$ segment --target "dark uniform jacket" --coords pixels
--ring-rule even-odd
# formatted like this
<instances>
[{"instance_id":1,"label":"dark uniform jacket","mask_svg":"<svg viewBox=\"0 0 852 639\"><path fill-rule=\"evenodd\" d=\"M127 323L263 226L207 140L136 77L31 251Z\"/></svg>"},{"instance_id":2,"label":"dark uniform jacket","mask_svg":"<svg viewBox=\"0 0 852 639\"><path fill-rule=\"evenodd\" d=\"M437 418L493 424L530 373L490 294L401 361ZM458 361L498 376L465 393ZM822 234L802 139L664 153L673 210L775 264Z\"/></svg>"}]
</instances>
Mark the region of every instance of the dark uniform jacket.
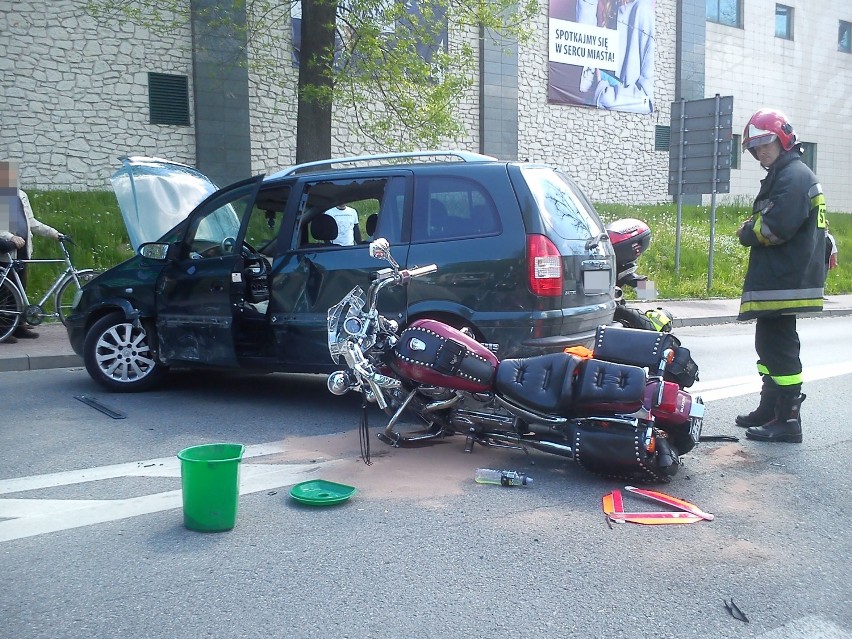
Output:
<instances>
[{"instance_id":1,"label":"dark uniform jacket","mask_svg":"<svg viewBox=\"0 0 852 639\"><path fill-rule=\"evenodd\" d=\"M750 247L749 263L744 283L738 320L746 320L764 316L820 311L823 306L823 287L825 279L824 247L825 243L825 205L822 189L815 175L801 160L797 148L781 155L770 168L753 205L753 214L740 233L740 243Z\"/></svg>"}]
</instances>

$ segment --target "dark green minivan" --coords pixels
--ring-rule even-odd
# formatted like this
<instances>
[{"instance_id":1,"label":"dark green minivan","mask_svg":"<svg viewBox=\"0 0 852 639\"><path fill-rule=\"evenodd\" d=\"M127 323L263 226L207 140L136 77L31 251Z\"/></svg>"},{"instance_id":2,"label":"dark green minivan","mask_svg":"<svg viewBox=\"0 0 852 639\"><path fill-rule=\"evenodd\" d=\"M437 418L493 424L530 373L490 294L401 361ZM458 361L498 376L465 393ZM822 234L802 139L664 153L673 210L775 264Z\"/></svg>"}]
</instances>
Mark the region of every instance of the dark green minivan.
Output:
<instances>
[{"instance_id":1,"label":"dark green minivan","mask_svg":"<svg viewBox=\"0 0 852 639\"><path fill-rule=\"evenodd\" d=\"M564 173L543 165L503 161L467 152L432 151L339 159L301 165L267 176L260 176L220 189L191 167L153 158L126 158L112 180L136 255L88 283L78 296L67 323L70 342L95 380L114 392L148 389L171 367L225 367L265 371L325 373L335 369L327 350L326 312L356 285L367 288L371 275L383 265L369 256L368 242L378 236L389 240L395 261L406 268L435 263L437 272L385 293L379 310L403 326L420 317L436 318L469 331L502 358L533 355L591 342L597 325L610 323L614 310L615 256L601 221L584 193Z\"/></svg>"}]
</instances>

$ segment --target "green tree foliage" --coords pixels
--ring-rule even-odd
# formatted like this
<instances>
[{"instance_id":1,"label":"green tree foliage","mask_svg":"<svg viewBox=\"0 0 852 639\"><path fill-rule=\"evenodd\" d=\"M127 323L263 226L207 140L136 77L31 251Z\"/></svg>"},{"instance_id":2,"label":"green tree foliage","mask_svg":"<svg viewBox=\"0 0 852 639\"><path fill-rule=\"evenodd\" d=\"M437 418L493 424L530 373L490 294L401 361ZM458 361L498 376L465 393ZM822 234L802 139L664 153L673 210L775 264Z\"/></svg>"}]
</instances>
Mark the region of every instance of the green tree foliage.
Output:
<instances>
[{"instance_id":1,"label":"green tree foliage","mask_svg":"<svg viewBox=\"0 0 852 639\"><path fill-rule=\"evenodd\" d=\"M463 130L456 107L473 85L478 58L477 38L492 37L524 42L533 35L529 26L540 11L538 0L301 0L301 47L297 99L297 163L331 156L332 106L348 108L355 114L356 124L362 135L380 146L397 150L439 146L443 140L459 140ZM191 19L204 21L219 33L232 35L251 51L234 51L234 65L247 58L251 70L266 81L279 84L291 81L280 63L280 48L287 45L293 3L268 0L226 0L192 3L188 0L87 0L87 12L109 26L127 20L163 35L185 27Z\"/></svg>"}]
</instances>

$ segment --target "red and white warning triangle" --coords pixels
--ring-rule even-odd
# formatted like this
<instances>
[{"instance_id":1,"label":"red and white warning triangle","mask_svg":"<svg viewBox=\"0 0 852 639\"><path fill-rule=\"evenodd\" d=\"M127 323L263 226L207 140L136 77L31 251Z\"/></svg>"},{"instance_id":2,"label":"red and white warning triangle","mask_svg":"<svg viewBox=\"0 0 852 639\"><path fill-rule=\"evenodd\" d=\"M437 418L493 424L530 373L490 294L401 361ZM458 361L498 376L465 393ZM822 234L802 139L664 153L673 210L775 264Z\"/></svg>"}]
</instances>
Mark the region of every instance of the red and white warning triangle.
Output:
<instances>
[{"instance_id":1,"label":"red and white warning triangle","mask_svg":"<svg viewBox=\"0 0 852 639\"><path fill-rule=\"evenodd\" d=\"M704 520L710 521L714 520L714 515L705 512L693 504L681 499L662 493L638 488L631 486L625 486L625 490L633 494L680 509L675 511L661 512L654 511L646 512L625 512L621 491L615 490L604 496L602 500L603 510L608 520L617 523L624 523L628 522L649 525L694 523Z\"/></svg>"}]
</instances>

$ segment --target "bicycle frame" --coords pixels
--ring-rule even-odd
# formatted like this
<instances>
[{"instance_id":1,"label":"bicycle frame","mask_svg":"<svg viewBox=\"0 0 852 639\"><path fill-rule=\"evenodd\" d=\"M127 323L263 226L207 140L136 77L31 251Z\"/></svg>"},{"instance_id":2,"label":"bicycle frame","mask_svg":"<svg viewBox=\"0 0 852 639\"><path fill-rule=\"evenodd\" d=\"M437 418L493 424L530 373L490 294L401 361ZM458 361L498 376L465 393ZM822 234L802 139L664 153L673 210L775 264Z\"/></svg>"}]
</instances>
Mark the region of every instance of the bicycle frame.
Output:
<instances>
[{"instance_id":1,"label":"bicycle frame","mask_svg":"<svg viewBox=\"0 0 852 639\"><path fill-rule=\"evenodd\" d=\"M49 317L62 319L59 310L59 302L55 299L53 313L44 313L44 304L56 294L69 278L75 282L77 289L83 287L79 275L83 273L92 273L91 269L78 269L74 267L64 239L59 242L64 258L34 259L14 260L5 267L0 267L0 285L7 280L17 289L22 302L24 319L30 323L39 323L44 319ZM49 263L64 263L66 268L58 274L56 278L42 297L33 306L29 298L17 272L17 266L21 264L47 264ZM31 312L39 315L29 316Z\"/></svg>"}]
</instances>

